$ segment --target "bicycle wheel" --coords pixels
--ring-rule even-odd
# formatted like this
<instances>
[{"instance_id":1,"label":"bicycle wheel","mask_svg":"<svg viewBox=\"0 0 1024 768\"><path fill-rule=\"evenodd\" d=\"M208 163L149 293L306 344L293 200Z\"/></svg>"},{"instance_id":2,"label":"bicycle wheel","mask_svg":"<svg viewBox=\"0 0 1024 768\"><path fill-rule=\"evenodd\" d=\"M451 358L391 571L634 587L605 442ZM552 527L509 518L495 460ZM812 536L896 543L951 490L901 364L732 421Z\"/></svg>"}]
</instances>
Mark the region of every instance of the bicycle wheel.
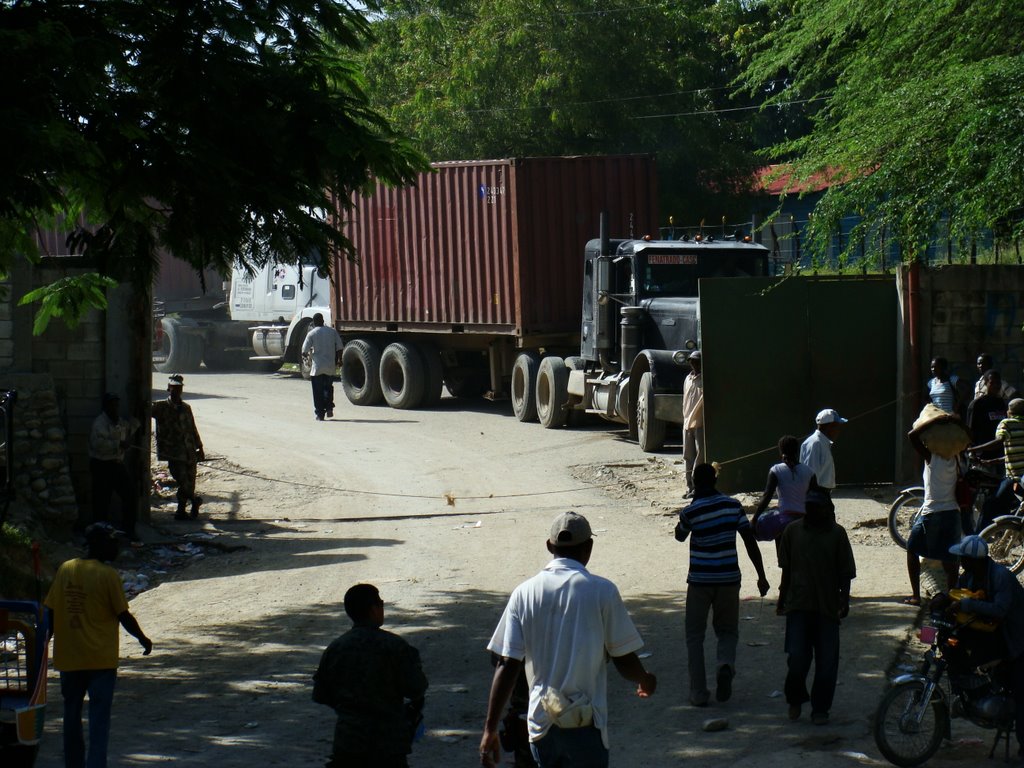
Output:
<instances>
[{"instance_id":1,"label":"bicycle wheel","mask_svg":"<svg viewBox=\"0 0 1024 768\"><path fill-rule=\"evenodd\" d=\"M942 701L934 697L922 711L924 684L919 681L909 681L891 688L883 698L876 711L873 729L876 744L885 758L895 765L907 767L920 765L929 759L938 749L942 741L948 714Z\"/></svg>"},{"instance_id":2,"label":"bicycle wheel","mask_svg":"<svg viewBox=\"0 0 1024 768\"><path fill-rule=\"evenodd\" d=\"M987 542L989 549L989 555L992 559L1008 568L1012 573L1019 573L1024 567L1024 523L1016 518L1009 520L997 520L982 531L980 535Z\"/></svg>"},{"instance_id":3,"label":"bicycle wheel","mask_svg":"<svg viewBox=\"0 0 1024 768\"><path fill-rule=\"evenodd\" d=\"M924 488L919 487L907 489L902 492L890 506L888 516L888 527L890 535L895 543L902 548L906 549L908 536L913 525L919 515L924 499Z\"/></svg>"}]
</instances>

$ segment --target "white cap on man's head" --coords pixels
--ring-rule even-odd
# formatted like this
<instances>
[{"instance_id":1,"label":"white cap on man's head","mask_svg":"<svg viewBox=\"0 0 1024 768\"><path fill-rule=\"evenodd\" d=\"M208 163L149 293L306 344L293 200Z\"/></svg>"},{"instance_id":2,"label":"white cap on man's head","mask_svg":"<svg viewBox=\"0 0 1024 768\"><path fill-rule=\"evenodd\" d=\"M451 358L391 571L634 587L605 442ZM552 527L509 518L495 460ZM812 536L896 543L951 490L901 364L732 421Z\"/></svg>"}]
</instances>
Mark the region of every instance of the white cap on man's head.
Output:
<instances>
[{"instance_id":1,"label":"white cap on man's head","mask_svg":"<svg viewBox=\"0 0 1024 768\"><path fill-rule=\"evenodd\" d=\"M168 379L168 387L179 387L183 386L183 376L180 374L171 374Z\"/></svg>"},{"instance_id":2,"label":"white cap on man's head","mask_svg":"<svg viewBox=\"0 0 1024 768\"><path fill-rule=\"evenodd\" d=\"M823 425L835 423L842 424L848 422L848 419L841 417L836 410L829 408L820 411L817 415L815 421L816 425Z\"/></svg>"}]
</instances>

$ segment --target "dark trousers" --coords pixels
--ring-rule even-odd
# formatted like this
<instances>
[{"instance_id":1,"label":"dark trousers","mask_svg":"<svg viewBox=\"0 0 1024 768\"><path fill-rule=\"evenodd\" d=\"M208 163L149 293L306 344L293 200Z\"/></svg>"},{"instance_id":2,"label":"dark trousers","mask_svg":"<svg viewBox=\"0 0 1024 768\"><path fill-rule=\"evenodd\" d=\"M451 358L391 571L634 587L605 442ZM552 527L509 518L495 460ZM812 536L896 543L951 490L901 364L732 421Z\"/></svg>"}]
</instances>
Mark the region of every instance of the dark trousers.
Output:
<instances>
[{"instance_id":1,"label":"dark trousers","mask_svg":"<svg viewBox=\"0 0 1024 768\"><path fill-rule=\"evenodd\" d=\"M168 460L168 470L179 487L176 496L180 508L195 499L195 490L197 466L196 462Z\"/></svg>"},{"instance_id":2,"label":"dark trousers","mask_svg":"<svg viewBox=\"0 0 1024 768\"><path fill-rule=\"evenodd\" d=\"M407 755L383 755L372 753L335 752L329 761L325 764L325 768L408 768Z\"/></svg>"},{"instance_id":3,"label":"dark trousers","mask_svg":"<svg viewBox=\"0 0 1024 768\"><path fill-rule=\"evenodd\" d=\"M609 764L609 753L603 742L600 730L594 726L564 729L557 726L552 726L540 740L531 743L534 759L541 768L606 768Z\"/></svg>"},{"instance_id":4,"label":"dark trousers","mask_svg":"<svg viewBox=\"0 0 1024 768\"><path fill-rule=\"evenodd\" d=\"M137 514L137 494L124 463L119 461L103 461L90 458L90 468L92 484L92 521L110 521L110 503L115 492L120 502L123 518L122 525L125 532L134 539Z\"/></svg>"},{"instance_id":5,"label":"dark trousers","mask_svg":"<svg viewBox=\"0 0 1024 768\"><path fill-rule=\"evenodd\" d=\"M61 690L64 704L63 715L63 740L65 768L106 768L112 705L117 669L99 669L61 672ZM82 717L86 693L89 698L89 743L87 757L83 732Z\"/></svg>"},{"instance_id":6,"label":"dark trousers","mask_svg":"<svg viewBox=\"0 0 1024 768\"><path fill-rule=\"evenodd\" d=\"M1015 730L1019 748L1019 755L1024 756L1024 653L1011 662L1011 683L1015 706Z\"/></svg>"},{"instance_id":7,"label":"dark trousers","mask_svg":"<svg viewBox=\"0 0 1024 768\"><path fill-rule=\"evenodd\" d=\"M978 527L979 532L989 525L996 517L1014 512L1019 504L1019 500L1013 490L1015 480L1011 478L1004 478L995 493L986 498L982 510L982 518L979 522Z\"/></svg>"},{"instance_id":8,"label":"dark trousers","mask_svg":"<svg viewBox=\"0 0 1024 768\"><path fill-rule=\"evenodd\" d=\"M318 374L310 377L312 389L314 410L317 417L323 417L327 411L333 411L334 407L334 395L333 376L326 374Z\"/></svg>"},{"instance_id":9,"label":"dark trousers","mask_svg":"<svg viewBox=\"0 0 1024 768\"><path fill-rule=\"evenodd\" d=\"M827 714L832 706L837 681L839 660L839 621L829 621L817 613L808 611L793 611L786 615L785 649L788 655L788 671L785 682L784 690L787 703L791 705L801 705L810 700L813 713ZM815 670L812 688L808 695L806 681L813 660Z\"/></svg>"}]
</instances>

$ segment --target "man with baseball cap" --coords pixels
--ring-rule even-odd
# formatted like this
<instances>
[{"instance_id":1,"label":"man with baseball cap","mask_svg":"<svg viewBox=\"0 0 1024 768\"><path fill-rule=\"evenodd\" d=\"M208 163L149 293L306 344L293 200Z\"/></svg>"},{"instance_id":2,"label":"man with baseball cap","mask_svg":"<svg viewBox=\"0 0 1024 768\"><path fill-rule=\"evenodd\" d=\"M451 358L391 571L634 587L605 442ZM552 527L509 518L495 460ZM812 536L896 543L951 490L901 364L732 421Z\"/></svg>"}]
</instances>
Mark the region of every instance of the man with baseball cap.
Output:
<instances>
[{"instance_id":1,"label":"man with baseball cap","mask_svg":"<svg viewBox=\"0 0 1024 768\"><path fill-rule=\"evenodd\" d=\"M176 520L196 519L203 499L195 494L197 462L206 460L203 447L190 406L182 401L183 377L180 373L169 376L167 388L169 393L167 400L152 404L151 414L156 423L157 459L168 462L168 470L178 485ZM186 506L191 501L190 513L186 513Z\"/></svg>"},{"instance_id":2,"label":"man with baseball cap","mask_svg":"<svg viewBox=\"0 0 1024 768\"><path fill-rule=\"evenodd\" d=\"M1011 682L1015 703L1015 723L1019 757L1024 757L1024 588L1013 574L1004 566L988 558L988 544L980 535L968 535L949 548L949 552L958 557L960 566L963 570L958 582L958 587L978 593L979 597L962 599L952 603L951 610L999 621L999 632L1005 644L1005 657L1009 662L1011 670Z\"/></svg>"},{"instance_id":3,"label":"man with baseball cap","mask_svg":"<svg viewBox=\"0 0 1024 768\"><path fill-rule=\"evenodd\" d=\"M815 420L816 430L802 442L800 453L800 462L811 468L815 475L819 487L831 492L836 486L835 468L831 448L842 427L848 420L840 416L837 411L831 408L825 408L818 413Z\"/></svg>"},{"instance_id":4,"label":"man with baseball cap","mask_svg":"<svg viewBox=\"0 0 1024 768\"><path fill-rule=\"evenodd\" d=\"M499 720L524 662L530 679L528 726L531 750L541 768L568 765L584 768L602 768L608 765L607 686L606 660L609 656L622 677L638 684L637 695L645 698L656 692L656 677L647 672L635 652L644 645L613 583L586 570L593 548L592 530L586 518L572 511L555 518L546 545L553 558L540 573L519 585L512 594L487 648L500 657L492 683L480 751L481 765L496 766L500 761Z\"/></svg>"}]
</instances>

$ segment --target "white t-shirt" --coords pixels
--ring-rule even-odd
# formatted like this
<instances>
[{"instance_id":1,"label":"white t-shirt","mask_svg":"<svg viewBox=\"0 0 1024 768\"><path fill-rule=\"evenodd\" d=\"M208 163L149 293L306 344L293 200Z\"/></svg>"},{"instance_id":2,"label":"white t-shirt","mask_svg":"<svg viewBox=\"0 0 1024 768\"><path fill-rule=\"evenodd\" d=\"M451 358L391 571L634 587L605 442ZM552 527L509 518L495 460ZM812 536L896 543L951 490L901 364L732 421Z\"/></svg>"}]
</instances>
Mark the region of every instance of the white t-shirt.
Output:
<instances>
[{"instance_id":1,"label":"white t-shirt","mask_svg":"<svg viewBox=\"0 0 1024 768\"><path fill-rule=\"evenodd\" d=\"M775 477L777 481L778 507L781 512L802 514L806 512L805 504L807 492L814 473L807 464L799 463L792 467L784 462L780 462L772 467L770 471Z\"/></svg>"},{"instance_id":2,"label":"white t-shirt","mask_svg":"<svg viewBox=\"0 0 1024 768\"><path fill-rule=\"evenodd\" d=\"M924 463L923 480L925 491L925 498L921 508L921 514L925 515L942 511L955 510L959 508L955 494L955 487L957 479L957 468L956 459L946 459L932 452L930 461Z\"/></svg>"},{"instance_id":3,"label":"white t-shirt","mask_svg":"<svg viewBox=\"0 0 1024 768\"><path fill-rule=\"evenodd\" d=\"M526 673L530 688L528 720L530 741L539 741L552 725L540 701L548 689L558 691L571 700L581 693L589 697L593 711L593 723L601 732L604 745L608 746L607 723L607 659L633 653L644 644L631 620L616 586L611 581L589 573L580 562L566 558L554 558L540 573L519 585L513 592L487 647L492 652L501 656L525 661Z\"/></svg>"},{"instance_id":4,"label":"white t-shirt","mask_svg":"<svg viewBox=\"0 0 1024 768\"><path fill-rule=\"evenodd\" d=\"M308 333L302 345L302 355L312 353L311 376L326 374L333 375L336 370L336 353L342 350L343 346L342 340L335 329L325 325L312 328Z\"/></svg>"},{"instance_id":5,"label":"white t-shirt","mask_svg":"<svg viewBox=\"0 0 1024 768\"><path fill-rule=\"evenodd\" d=\"M834 463L831 451L832 443L821 430L816 429L812 434L805 439L801 446L800 455L800 462L808 466L817 478L817 483L821 488L834 489L836 485Z\"/></svg>"}]
</instances>

